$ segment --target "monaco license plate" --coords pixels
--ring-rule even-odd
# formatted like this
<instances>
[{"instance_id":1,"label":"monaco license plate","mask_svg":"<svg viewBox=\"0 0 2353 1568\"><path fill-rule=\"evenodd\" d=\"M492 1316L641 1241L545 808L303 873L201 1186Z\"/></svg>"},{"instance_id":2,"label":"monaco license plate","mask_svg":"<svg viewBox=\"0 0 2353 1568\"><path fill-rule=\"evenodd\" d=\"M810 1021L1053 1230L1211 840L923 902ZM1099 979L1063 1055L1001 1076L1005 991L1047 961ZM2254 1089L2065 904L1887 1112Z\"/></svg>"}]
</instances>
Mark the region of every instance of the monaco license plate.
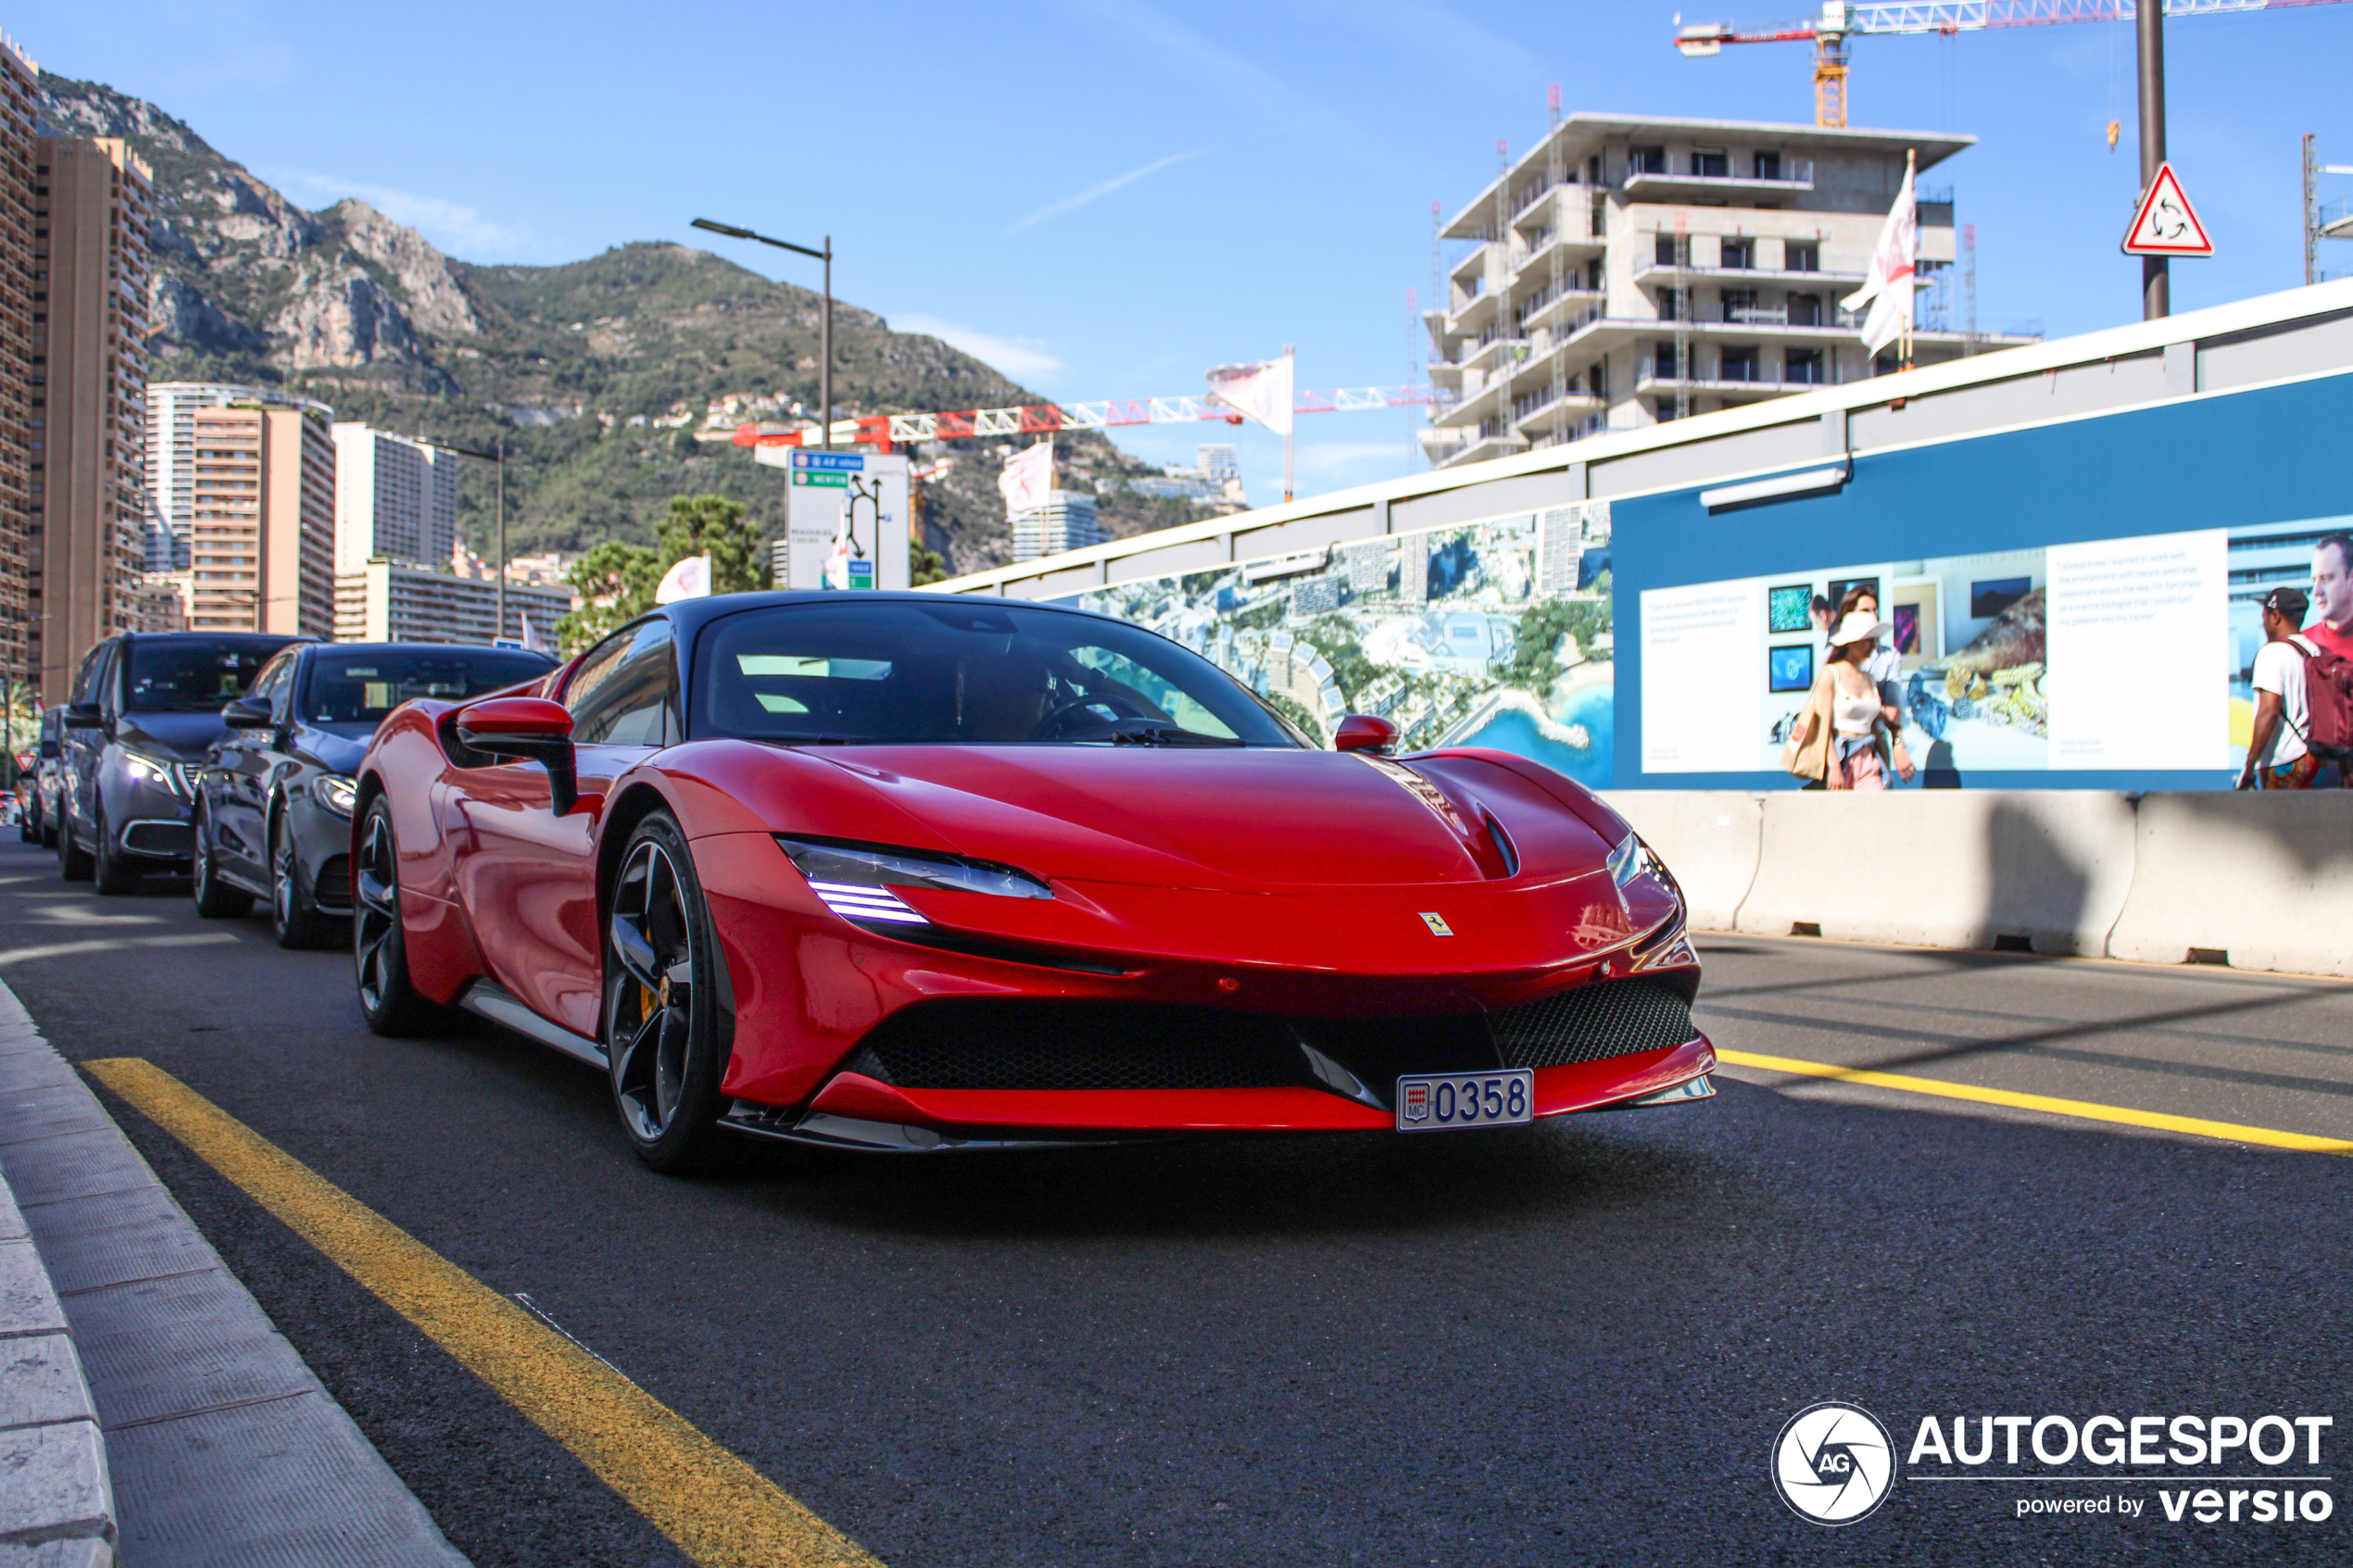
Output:
<instances>
[{"instance_id":1,"label":"monaco license plate","mask_svg":"<svg viewBox=\"0 0 2353 1568\"><path fill-rule=\"evenodd\" d=\"M1403 1132L1462 1129L1532 1122L1533 1070L1520 1070L1400 1077L1396 1082L1396 1127Z\"/></svg>"}]
</instances>

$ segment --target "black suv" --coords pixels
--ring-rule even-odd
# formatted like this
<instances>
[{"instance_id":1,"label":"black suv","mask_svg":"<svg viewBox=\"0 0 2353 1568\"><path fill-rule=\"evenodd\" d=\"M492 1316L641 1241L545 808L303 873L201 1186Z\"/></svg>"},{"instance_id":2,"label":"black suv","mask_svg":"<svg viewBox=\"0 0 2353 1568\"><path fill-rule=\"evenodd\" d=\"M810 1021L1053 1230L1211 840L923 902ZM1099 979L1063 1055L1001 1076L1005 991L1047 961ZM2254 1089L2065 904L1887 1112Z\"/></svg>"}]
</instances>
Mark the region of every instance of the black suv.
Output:
<instances>
[{"instance_id":1,"label":"black suv","mask_svg":"<svg viewBox=\"0 0 2353 1568\"><path fill-rule=\"evenodd\" d=\"M379 724L393 709L412 698L463 699L543 677L556 663L545 655L510 649L447 644L308 644L284 648L263 668L247 696L220 710L225 724L197 772L193 840L194 896L197 911L208 918L245 915L257 897L267 898L278 941L286 947L321 947L340 935L336 922L350 913L349 846L356 771Z\"/></svg>"},{"instance_id":2,"label":"black suv","mask_svg":"<svg viewBox=\"0 0 2353 1568\"><path fill-rule=\"evenodd\" d=\"M186 872L193 840L188 822L195 771L212 742L225 731L220 708L244 693L270 657L297 639L281 634L176 633L122 634L103 641L85 657L62 718L57 836L61 873L68 880L93 878L102 895L130 892L147 871Z\"/></svg>"}]
</instances>

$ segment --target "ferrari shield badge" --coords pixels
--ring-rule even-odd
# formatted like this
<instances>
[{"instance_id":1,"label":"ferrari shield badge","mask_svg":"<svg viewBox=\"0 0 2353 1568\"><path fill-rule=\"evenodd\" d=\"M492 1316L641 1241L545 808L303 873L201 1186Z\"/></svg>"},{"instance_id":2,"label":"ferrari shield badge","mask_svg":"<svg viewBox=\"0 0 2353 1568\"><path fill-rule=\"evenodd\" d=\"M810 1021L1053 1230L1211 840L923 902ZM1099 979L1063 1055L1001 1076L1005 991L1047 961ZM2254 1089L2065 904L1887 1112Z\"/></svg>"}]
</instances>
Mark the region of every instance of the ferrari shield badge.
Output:
<instances>
[{"instance_id":1,"label":"ferrari shield badge","mask_svg":"<svg viewBox=\"0 0 2353 1568\"><path fill-rule=\"evenodd\" d=\"M1446 922L1439 913L1432 911L1420 912L1420 918L1435 936L1448 937L1454 935Z\"/></svg>"}]
</instances>

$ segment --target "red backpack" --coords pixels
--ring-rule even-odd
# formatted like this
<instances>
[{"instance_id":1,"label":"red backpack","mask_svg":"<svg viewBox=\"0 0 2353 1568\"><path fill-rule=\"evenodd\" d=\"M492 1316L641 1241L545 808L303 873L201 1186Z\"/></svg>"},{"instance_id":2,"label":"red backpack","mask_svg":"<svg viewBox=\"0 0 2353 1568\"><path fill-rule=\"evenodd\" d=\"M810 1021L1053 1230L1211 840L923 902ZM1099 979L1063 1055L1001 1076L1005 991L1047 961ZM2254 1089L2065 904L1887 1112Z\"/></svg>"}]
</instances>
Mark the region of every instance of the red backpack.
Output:
<instances>
[{"instance_id":1,"label":"red backpack","mask_svg":"<svg viewBox=\"0 0 2353 1568\"><path fill-rule=\"evenodd\" d=\"M2290 640L2304 654L2304 671L2309 724L2305 738L2307 750L2322 760L2353 760L2353 660L2320 646L2313 639L2299 634Z\"/></svg>"}]
</instances>

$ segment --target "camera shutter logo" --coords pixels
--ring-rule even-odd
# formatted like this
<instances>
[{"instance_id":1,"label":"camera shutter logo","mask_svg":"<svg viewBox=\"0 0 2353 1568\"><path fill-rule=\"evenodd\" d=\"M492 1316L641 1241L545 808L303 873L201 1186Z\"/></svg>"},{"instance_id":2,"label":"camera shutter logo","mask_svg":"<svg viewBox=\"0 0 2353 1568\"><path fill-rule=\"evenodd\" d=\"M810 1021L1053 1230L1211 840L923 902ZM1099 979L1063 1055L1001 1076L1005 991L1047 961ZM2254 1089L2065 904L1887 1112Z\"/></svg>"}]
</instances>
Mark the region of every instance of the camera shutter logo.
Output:
<instances>
[{"instance_id":1,"label":"camera shutter logo","mask_svg":"<svg viewBox=\"0 0 2353 1568\"><path fill-rule=\"evenodd\" d=\"M1851 1524L1869 1516L1885 1499L1895 1478L1894 1447L1885 1427L1870 1413L1856 1406L1827 1401L1801 1411L1782 1427L1772 1454L1773 1479L1783 1502L1808 1522L1833 1526Z\"/></svg>"}]
</instances>

